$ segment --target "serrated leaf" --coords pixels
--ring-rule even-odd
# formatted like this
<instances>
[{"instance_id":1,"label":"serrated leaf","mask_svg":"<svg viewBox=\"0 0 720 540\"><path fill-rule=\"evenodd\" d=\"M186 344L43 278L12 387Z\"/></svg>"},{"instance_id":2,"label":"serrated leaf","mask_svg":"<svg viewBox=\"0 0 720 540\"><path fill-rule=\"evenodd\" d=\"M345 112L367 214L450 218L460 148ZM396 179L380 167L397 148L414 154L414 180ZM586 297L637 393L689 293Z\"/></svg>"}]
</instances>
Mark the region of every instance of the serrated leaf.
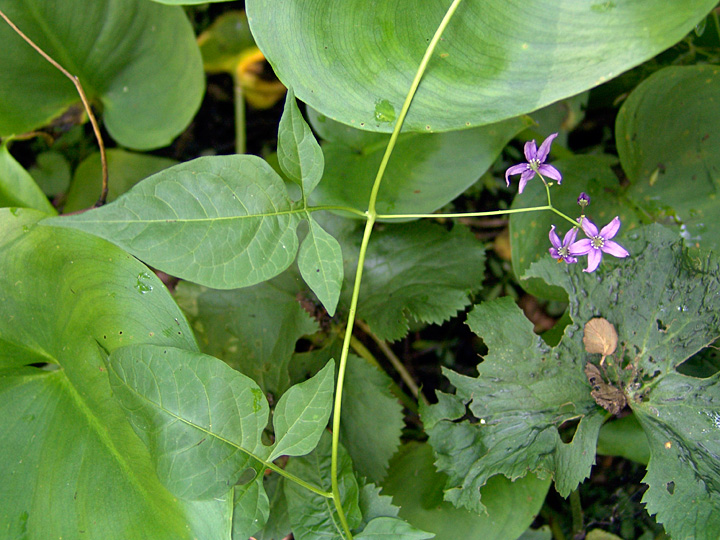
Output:
<instances>
[{"instance_id":1,"label":"serrated leaf","mask_svg":"<svg viewBox=\"0 0 720 540\"><path fill-rule=\"evenodd\" d=\"M232 540L246 540L264 527L267 522L270 511L270 502L263 485L263 476L262 471L251 481L244 485L236 486L233 490L234 495L232 529Z\"/></svg>"},{"instance_id":2,"label":"serrated leaf","mask_svg":"<svg viewBox=\"0 0 720 540\"><path fill-rule=\"evenodd\" d=\"M627 191L627 197L655 219L680 224L678 233L692 245L716 250L720 249L720 214L717 210L717 195L720 190L720 158L717 149L716 134L720 125L720 108L706 106L720 100L720 69L717 65L669 66L653 74L635 88L621 108L616 121L616 143L622 166L630 181ZM679 108L684 112L677 116Z\"/></svg>"},{"instance_id":3,"label":"serrated leaf","mask_svg":"<svg viewBox=\"0 0 720 540\"><path fill-rule=\"evenodd\" d=\"M10 153L6 141L0 144L0 207L16 207L31 208L53 215L57 213L45 195L29 173L20 165Z\"/></svg>"},{"instance_id":4,"label":"serrated leaf","mask_svg":"<svg viewBox=\"0 0 720 540\"><path fill-rule=\"evenodd\" d=\"M397 517L401 508L393 504L393 497L380 494L381 489L370 482L361 486L359 498L359 505L363 519L360 525L360 529L364 528L367 522L378 517Z\"/></svg>"},{"instance_id":5,"label":"serrated leaf","mask_svg":"<svg viewBox=\"0 0 720 540\"><path fill-rule=\"evenodd\" d=\"M448 370L443 371L456 389L455 395L439 394L440 403L423 409L423 421L438 459L436 465L449 476L444 499L478 513L483 511L479 490L493 475L502 474L511 479L523 477L529 472L554 475L556 490L565 497L588 475L594 460L597 435L604 418L591 397L583 370L582 342L565 339L555 348L550 348L533 331L533 325L508 296L476 306L468 316L468 326L484 340L490 352L478 366L478 378L467 377ZM566 443L561 440L559 427L569 420L579 420L572 442ZM464 416L466 407L479 420L474 424L456 421Z\"/></svg>"},{"instance_id":6,"label":"serrated leaf","mask_svg":"<svg viewBox=\"0 0 720 540\"><path fill-rule=\"evenodd\" d=\"M230 504L225 494L211 501L185 501L177 499L158 481L148 450L133 432L118 401L113 396L104 362L104 353L132 343L150 343L196 349L192 331L160 280L137 260L107 242L78 231L36 226L45 215L34 210L0 210L0 424L3 454L13 458L0 460L0 520L6 538L82 538L97 540L221 538L230 527Z\"/></svg>"},{"instance_id":7,"label":"serrated leaf","mask_svg":"<svg viewBox=\"0 0 720 540\"><path fill-rule=\"evenodd\" d=\"M309 220L309 232L301 244L298 256L298 266L302 277L321 302L330 316L334 315L340 295L344 275L342 251L340 245L336 239L325 231L311 216Z\"/></svg>"},{"instance_id":8,"label":"serrated leaf","mask_svg":"<svg viewBox=\"0 0 720 540\"><path fill-rule=\"evenodd\" d=\"M389 517L378 517L369 522L362 532L353 537L359 540L383 540L424 540L434 538L434 534L425 532L414 528L406 522L400 519Z\"/></svg>"},{"instance_id":9,"label":"serrated leaf","mask_svg":"<svg viewBox=\"0 0 720 540\"><path fill-rule=\"evenodd\" d=\"M324 166L324 159L323 152L298 108L292 88L288 88L284 110L279 125L277 154L279 165L288 178L302 187L304 197L308 196L315 188L322 178Z\"/></svg>"},{"instance_id":10,"label":"serrated leaf","mask_svg":"<svg viewBox=\"0 0 720 540\"><path fill-rule=\"evenodd\" d=\"M270 455L267 460L272 461L281 456L301 456L309 453L315 448L327 426L333 403L335 363L332 359L319 373L305 382L294 385L282 395L274 411L273 418L273 424L275 432L275 444Z\"/></svg>"},{"instance_id":11,"label":"serrated leaf","mask_svg":"<svg viewBox=\"0 0 720 540\"><path fill-rule=\"evenodd\" d=\"M314 320L299 306L296 296L298 289L295 279L285 273L272 280L245 288L226 291L211 289L181 281L176 288L175 298L190 320L203 352L221 359L237 370L253 379L265 393L272 393L277 400L290 386L289 364L297 341L303 336L315 333L318 327ZM296 380L305 380L305 376Z\"/></svg>"},{"instance_id":12,"label":"serrated leaf","mask_svg":"<svg viewBox=\"0 0 720 540\"><path fill-rule=\"evenodd\" d=\"M118 349L110 355L108 369L114 394L123 406L134 430L150 449L160 479L177 497L191 499L207 499L227 494L245 469L261 467L269 451L260 440L268 419L269 406L260 388L249 378L235 371L218 359L200 353L169 347L138 345Z\"/></svg>"},{"instance_id":13,"label":"serrated leaf","mask_svg":"<svg viewBox=\"0 0 720 540\"><path fill-rule=\"evenodd\" d=\"M357 311L359 317L366 321L375 335L389 341L400 339L408 332L410 320L415 320L427 323L440 323L451 318L470 303L469 294L481 287L484 278L485 260L484 248L464 226L458 224L450 232L438 225L425 222L416 222L402 225L387 225L373 234L367 252ZM360 232L347 228L339 232L331 229L341 243L346 264L345 275L354 275L361 236ZM345 306L349 306L350 286L343 290L341 301Z\"/></svg>"},{"instance_id":14,"label":"serrated leaf","mask_svg":"<svg viewBox=\"0 0 720 540\"><path fill-rule=\"evenodd\" d=\"M442 501L446 478L444 474L435 471L432 449L428 444L411 443L404 446L393 459L388 477L383 483L383 492L392 495L394 500L400 507L400 516L415 526L436 534L436 540L449 540L479 538L486 540L503 540L517 537L532 523L541 507L550 484L550 479L540 480L532 474L513 482L501 476L494 476L482 489L483 500L487 506L487 514L478 514L453 507L450 503Z\"/></svg>"},{"instance_id":15,"label":"serrated leaf","mask_svg":"<svg viewBox=\"0 0 720 540\"><path fill-rule=\"evenodd\" d=\"M79 79L91 103L100 103L105 125L113 138L126 147L144 150L168 145L188 124L199 107L204 91L204 80L200 55L191 25L181 8L164 6L142 0L73 0L57 3L40 0L0 0L0 9L26 34L48 54ZM34 50L8 26L4 24L0 28L0 63L3 67L0 77L0 136L25 133L47 124L80 99L73 83Z\"/></svg>"},{"instance_id":16,"label":"serrated leaf","mask_svg":"<svg viewBox=\"0 0 720 540\"><path fill-rule=\"evenodd\" d=\"M298 540L315 540L319 537L330 540L345 540L344 532L332 500L312 492L293 482L285 482L284 490L288 506L288 513L294 537ZM330 492L331 488L331 435L326 431L315 450L310 455L289 460L285 470ZM353 472L351 459L340 445L338 460L338 482L341 501L350 529L354 528L362 521L358 504L359 488Z\"/></svg>"},{"instance_id":17,"label":"serrated leaf","mask_svg":"<svg viewBox=\"0 0 720 540\"><path fill-rule=\"evenodd\" d=\"M483 127L438 134L401 134L395 146L378 193L377 212L383 214L432 213L447 204L474 184L489 168L512 137L530 125L529 117L520 117ZM324 140L322 148L326 163L322 181L311 197L313 204L349 206L360 211L366 210L373 183L391 135L368 132L341 124L310 110L309 118L313 126Z\"/></svg>"},{"instance_id":18,"label":"serrated leaf","mask_svg":"<svg viewBox=\"0 0 720 540\"><path fill-rule=\"evenodd\" d=\"M385 476L389 460L398 448L404 423L402 407L395 396L389 390L392 381L386 374L357 356L350 355L348 359L343 396L341 431L341 439L352 459L355 467L359 474L373 481L379 481Z\"/></svg>"},{"instance_id":19,"label":"serrated leaf","mask_svg":"<svg viewBox=\"0 0 720 540\"><path fill-rule=\"evenodd\" d=\"M80 229L107 239L154 267L175 276L214 288L227 289L248 286L271 278L286 269L295 258L298 242L295 230L299 220L298 214L293 211L283 181L265 161L250 154L199 158L164 170L144 180L114 202L83 214L46 220L43 224Z\"/></svg>"},{"instance_id":20,"label":"serrated leaf","mask_svg":"<svg viewBox=\"0 0 720 540\"><path fill-rule=\"evenodd\" d=\"M575 0L542 0L509 6L504 0L460 3L431 59L406 120L404 129L421 132L459 130L518 116L593 87L654 56L681 40L716 4L716 0L647 0L643 2L605 1L579 3ZM420 11L416 0L378 0L370 10L365 0L347 0L340 6L332 0L248 0L245 5L254 37L282 82L294 88L297 97L328 117L363 129L391 132L428 43L451 3L423 4ZM627 30L642 28L642 33Z\"/></svg>"}]
</instances>

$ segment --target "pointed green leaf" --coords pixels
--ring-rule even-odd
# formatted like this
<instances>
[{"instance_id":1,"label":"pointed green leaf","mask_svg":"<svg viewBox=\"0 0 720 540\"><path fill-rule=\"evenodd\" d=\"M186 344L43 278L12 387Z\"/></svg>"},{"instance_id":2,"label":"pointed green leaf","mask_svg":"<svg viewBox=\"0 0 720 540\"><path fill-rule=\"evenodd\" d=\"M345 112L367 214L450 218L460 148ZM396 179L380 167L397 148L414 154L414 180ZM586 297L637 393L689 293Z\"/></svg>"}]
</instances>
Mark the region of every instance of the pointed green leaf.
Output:
<instances>
[{"instance_id":1,"label":"pointed green leaf","mask_svg":"<svg viewBox=\"0 0 720 540\"><path fill-rule=\"evenodd\" d=\"M343 278L343 260L341 247L337 240L325 231L311 216L309 220L309 232L301 244L298 256L298 266L304 280L322 303L329 315L333 317L339 299Z\"/></svg>"},{"instance_id":2,"label":"pointed green leaf","mask_svg":"<svg viewBox=\"0 0 720 540\"><path fill-rule=\"evenodd\" d=\"M268 420L269 406L261 390L251 379L235 371L218 359L200 353L169 347L141 345L119 348L110 355L108 370L114 393L125 409L132 426L151 451L159 479L179 498L208 499L227 493L246 469L260 466L269 452L260 439Z\"/></svg>"},{"instance_id":3,"label":"pointed green leaf","mask_svg":"<svg viewBox=\"0 0 720 540\"><path fill-rule=\"evenodd\" d=\"M682 39L718 3L714 0L681 0L609 1L543 0L513 4L511 9L505 0L489 0L481 2L462 2L444 32L412 104L404 126L409 131L447 131L487 124L524 114L597 85L654 56ZM366 0L347 0L340 5L333 0L247 0L245 5L254 37L283 84L293 87L298 98L330 118L367 130L391 132L417 69L431 39L451 3L441 2L418 5L415 0L377 0L369 10Z\"/></svg>"},{"instance_id":4,"label":"pointed green leaf","mask_svg":"<svg viewBox=\"0 0 720 540\"><path fill-rule=\"evenodd\" d=\"M103 353L132 343L150 343L196 349L191 330L160 280L144 265L109 243L78 231L36 226L37 221L46 216L33 210L0 210L0 425L3 454L13 458L0 460L0 522L6 538L84 538L96 540L223 538L230 526L229 504L224 493L216 501L178 501L158 480L147 448L135 435L109 385Z\"/></svg>"},{"instance_id":5,"label":"pointed green leaf","mask_svg":"<svg viewBox=\"0 0 720 540\"><path fill-rule=\"evenodd\" d=\"M388 517L379 517L369 522L362 532L354 537L359 540L422 540L434 538L434 534L418 530L414 528L404 521L400 519Z\"/></svg>"},{"instance_id":6,"label":"pointed green leaf","mask_svg":"<svg viewBox=\"0 0 720 540\"><path fill-rule=\"evenodd\" d=\"M444 206L476 183L498 157L504 146L518 133L530 125L530 118L522 117L483 127L438 134L401 134L394 149L378 194L377 211L382 214L431 213ZM317 204L349 206L360 211L365 211L375 177L390 138L389 135L366 132L334 121L314 111L310 111L309 116L313 126L324 140L322 147L326 163L323 179L311 196L312 203Z\"/></svg>"},{"instance_id":7,"label":"pointed green leaf","mask_svg":"<svg viewBox=\"0 0 720 540\"><path fill-rule=\"evenodd\" d=\"M232 529L232 540L246 540L267 524L270 511L270 503L263 485L263 475L260 471L252 481L234 488L234 499Z\"/></svg>"},{"instance_id":8,"label":"pointed green leaf","mask_svg":"<svg viewBox=\"0 0 720 540\"><path fill-rule=\"evenodd\" d=\"M669 215L680 227L679 233L692 245L716 250L720 249L720 214L717 210L720 187L720 155L717 151L717 134L720 128L720 107L707 105L720 102L720 67L712 64L680 67L666 67L638 85L623 104L616 121L616 143L623 168L631 182L627 194L635 204L657 220L667 221Z\"/></svg>"},{"instance_id":9,"label":"pointed green leaf","mask_svg":"<svg viewBox=\"0 0 720 540\"><path fill-rule=\"evenodd\" d=\"M265 393L272 393L277 400L290 386L289 364L298 340L303 336L315 333L318 328L317 324L302 308L297 300L298 287L294 277L285 273L272 280L245 288L226 291L216 290L184 282L178 284L175 295L177 301L190 320L203 352L221 359L237 370L253 379Z\"/></svg>"},{"instance_id":10,"label":"pointed green leaf","mask_svg":"<svg viewBox=\"0 0 720 540\"><path fill-rule=\"evenodd\" d=\"M354 465L359 474L373 481L379 481L385 476L389 460L399 447L404 421L402 407L395 396L389 391L392 381L385 373L361 358L350 354L348 359L343 396L341 431L341 439L353 460Z\"/></svg>"},{"instance_id":11,"label":"pointed green leaf","mask_svg":"<svg viewBox=\"0 0 720 540\"><path fill-rule=\"evenodd\" d=\"M114 202L89 212L45 221L49 225L77 228L108 239L152 266L170 274L211 287L224 289L248 286L263 281L280 273L291 264L296 255L298 243L295 229L299 219L293 211L283 181L262 159L248 155L202 157L164 170L146 179Z\"/></svg>"},{"instance_id":12,"label":"pointed green leaf","mask_svg":"<svg viewBox=\"0 0 720 540\"><path fill-rule=\"evenodd\" d=\"M289 179L301 186L305 196L309 195L319 182L323 174L324 162L323 152L298 108L292 88L288 88L284 110L279 124L277 153L280 166Z\"/></svg>"},{"instance_id":13,"label":"pointed green leaf","mask_svg":"<svg viewBox=\"0 0 720 540\"><path fill-rule=\"evenodd\" d=\"M53 206L29 173L20 165L10 153L6 142L0 144L0 207L12 207L33 208L51 214L57 213Z\"/></svg>"},{"instance_id":14,"label":"pointed green leaf","mask_svg":"<svg viewBox=\"0 0 720 540\"><path fill-rule=\"evenodd\" d=\"M394 502L400 506L400 516L414 526L436 534L436 540L449 540L479 538L486 540L503 540L516 537L528 528L535 518L543 503L550 484L550 479L540 480L532 474L513 482L501 476L492 477L482 489L482 500L486 503L487 513L478 514L454 507L450 503L442 501L446 477L434 468L432 449L428 444L411 443L403 447L393 459L388 477L383 483L383 492L392 495Z\"/></svg>"},{"instance_id":15,"label":"pointed green leaf","mask_svg":"<svg viewBox=\"0 0 720 540\"><path fill-rule=\"evenodd\" d=\"M265 476L264 486L265 490L268 495L270 503L270 515L263 529L254 534L255 540L283 540L292 532L287 513L287 504L284 492L284 488L285 478L278 475ZM238 538L232 540L247 540Z\"/></svg>"},{"instance_id":16,"label":"pointed green leaf","mask_svg":"<svg viewBox=\"0 0 720 540\"><path fill-rule=\"evenodd\" d=\"M181 8L163 6L143 0L74 0L58 3L41 0L0 0L0 9L28 36L81 82L89 100L101 104L104 122L112 137L126 147L144 149L166 146L186 127L199 107L204 91L204 82L201 59L192 28ZM25 42L7 24L0 26L0 63L3 67L0 77L0 136L23 133L47 124L71 105L81 103L77 91L72 83Z\"/></svg>"},{"instance_id":17,"label":"pointed green leaf","mask_svg":"<svg viewBox=\"0 0 720 540\"><path fill-rule=\"evenodd\" d=\"M279 400L273 415L273 424L275 432L275 445L268 459L269 462L283 455L292 456L301 456L309 453L316 447L321 436L325 430L332 409L334 386L334 368L335 364L332 359L320 372L307 381L292 386Z\"/></svg>"},{"instance_id":18,"label":"pointed green leaf","mask_svg":"<svg viewBox=\"0 0 720 540\"><path fill-rule=\"evenodd\" d=\"M319 538L330 540L345 540L344 532L332 500L311 492L295 483L287 481L285 485L285 493L287 500L289 517L294 537L298 540L315 540ZM331 435L326 431L315 450L307 456L290 459L286 468L287 471L328 491L331 491ZM357 481L353 473L351 460L341 445L339 448L338 481L341 500L350 529L354 528L360 523L361 517L358 505L359 491Z\"/></svg>"}]
</instances>

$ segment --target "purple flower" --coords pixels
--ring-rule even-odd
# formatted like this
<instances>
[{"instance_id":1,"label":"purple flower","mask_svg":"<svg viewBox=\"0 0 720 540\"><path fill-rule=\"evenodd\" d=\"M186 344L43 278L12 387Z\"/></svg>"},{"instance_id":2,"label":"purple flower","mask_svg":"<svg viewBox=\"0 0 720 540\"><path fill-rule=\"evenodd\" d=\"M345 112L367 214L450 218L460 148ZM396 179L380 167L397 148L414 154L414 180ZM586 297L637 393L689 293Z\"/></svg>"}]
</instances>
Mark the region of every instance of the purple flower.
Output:
<instances>
[{"instance_id":1,"label":"purple flower","mask_svg":"<svg viewBox=\"0 0 720 540\"><path fill-rule=\"evenodd\" d=\"M569 264L577 262L577 259L569 254L569 246L574 243L578 230L578 229L574 227L569 230L565 235L562 242L560 240L558 236L555 232L555 226L552 225L549 235L550 241L553 247L549 248L550 255L559 261L564 261Z\"/></svg>"},{"instance_id":2,"label":"purple flower","mask_svg":"<svg viewBox=\"0 0 720 540\"><path fill-rule=\"evenodd\" d=\"M544 163L549 153L552 142L558 135L558 133L553 133L544 140L539 149L537 149L535 140L529 141L524 145L524 152L527 162L512 166L506 172L506 182L508 187L510 184L509 176L517 174L521 174L519 186L519 193L522 193L528 181L532 179L536 173L546 176L555 180L560 184L562 180L562 176L558 170L552 166Z\"/></svg>"},{"instance_id":3,"label":"purple flower","mask_svg":"<svg viewBox=\"0 0 720 540\"><path fill-rule=\"evenodd\" d=\"M582 218L581 225L584 232L587 237L576 242L569 246L569 255L576 256L588 255L588 267L582 271L587 272L592 272L596 270L600 263L603 252L619 258L623 258L629 256L629 252L617 243L611 240L618 233L621 223L617 215L612 221L598 232L597 228L588 218Z\"/></svg>"},{"instance_id":4,"label":"purple flower","mask_svg":"<svg viewBox=\"0 0 720 540\"><path fill-rule=\"evenodd\" d=\"M590 204L590 197L585 192L581 192L577 199L577 202L583 209Z\"/></svg>"}]
</instances>

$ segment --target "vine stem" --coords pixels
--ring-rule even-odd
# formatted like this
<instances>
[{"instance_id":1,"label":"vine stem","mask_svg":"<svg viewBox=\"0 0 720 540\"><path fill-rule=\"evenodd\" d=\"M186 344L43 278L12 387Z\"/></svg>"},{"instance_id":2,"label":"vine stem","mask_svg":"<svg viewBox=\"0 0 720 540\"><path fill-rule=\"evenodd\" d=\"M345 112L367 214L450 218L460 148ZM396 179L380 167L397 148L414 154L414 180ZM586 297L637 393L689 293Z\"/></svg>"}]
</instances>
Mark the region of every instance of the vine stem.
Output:
<instances>
[{"instance_id":1,"label":"vine stem","mask_svg":"<svg viewBox=\"0 0 720 540\"><path fill-rule=\"evenodd\" d=\"M333 499L340 520L348 540L352 540L352 535L347 522L340 497L338 478L338 457L340 430L342 396L345 372L357 307L365 257L373 227L377 217L376 202L381 182L391 155L412 101L432 55L444 31L462 0L453 0L428 46L409 90L379 167L372 189L366 214L366 223L358 257L358 262L350 307L340 360L333 413L332 451L331 462L331 475Z\"/></svg>"},{"instance_id":2,"label":"vine stem","mask_svg":"<svg viewBox=\"0 0 720 540\"><path fill-rule=\"evenodd\" d=\"M98 207L104 205L106 201L108 192L108 170L106 153L104 144L97 121L93 113L89 102L78 77L71 74L62 66L37 45L10 20L5 13L0 10L0 15L11 28L38 53L72 82L76 89L79 95L92 126L98 144L101 157L102 175L102 188L100 197L93 207Z\"/></svg>"}]
</instances>

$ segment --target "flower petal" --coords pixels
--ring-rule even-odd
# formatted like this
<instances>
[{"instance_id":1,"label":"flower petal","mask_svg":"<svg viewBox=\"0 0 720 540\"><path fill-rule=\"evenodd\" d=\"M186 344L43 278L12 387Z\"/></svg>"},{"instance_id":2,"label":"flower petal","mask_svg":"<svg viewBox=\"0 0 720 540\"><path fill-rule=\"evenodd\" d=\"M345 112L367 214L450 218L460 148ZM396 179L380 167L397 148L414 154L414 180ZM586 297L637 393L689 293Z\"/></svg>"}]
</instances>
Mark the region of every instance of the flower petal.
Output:
<instances>
[{"instance_id":1,"label":"flower petal","mask_svg":"<svg viewBox=\"0 0 720 540\"><path fill-rule=\"evenodd\" d=\"M573 257L568 255L563 259L566 263L571 264L577 263L577 258Z\"/></svg>"},{"instance_id":2,"label":"flower petal","mask_svg":"<svg viewBox=\"0 0 720 540\"><path fill-rule=\"evenodd\" d=\"M578 241L569 246L569 254L576 256L580 256L588 254L590 251L594 250L591 240L586 238Z\"/></svg>"},{"instance_id":3,"label":"flower petal","mask_svg":"<svg viewBox=\"0 0 720 540\"><path fill-rule=\"evenodd\" d=\"M549 178L556 180L560 184L562 181L562 176L560 172L554 167L550 165L546 164L542 164L538 167L538 171L543 175Z\"/></svg>"},{"instance_id":4,"label":"flower petal","mask_svg":"<svg viewBox=\"0 0 720 540\"><path fill-rule=\"evenodd\" d=\"M528 162L532 161L532 160L537 158L537 149L535 140L532 140L525 143L524 148L524 154Z\"/></svg>"},{"instance_id":5,"label":"flower petal","mask_svg":"<svg viewBox=\"0 0 720 540\"><path fill-rule=\"evenodd\" d=\"M594 237L598 236L598 230L594 223L587 218L585 216L582 220L581 225L584 232L588 237Z\"/></svg>"},{"instance_id":6,"label":"flower petal","mask_svg":"<svg viewBox=\"0 0 720 540\"><path fill-rule=\"evenodd\" d=\"M597 249L592 249L588 254L588 265L586 269L583 269L584 272L590 273L595 271L598 267L600 263L602 258L602 254L601 250Z\"/></svg>"},{"instance_id":7,"label":"flower petal","mask_svg":"<svg viewBox=\"0 0 720 540\"><path fill-rule=\"evenodd\" d=\"M575 242L578 230L577 228L573 227L565 234L563 241L563 246L568 246Z\"/></svg>"},{"instance_id":8,"label":"flower petal","mask_svg":"<svg viewBox=\"0 0 720 540\"><path fill-rule=\"evenodd\" d=\"M629 252L620 245L614 241L610 240L606 240L601 248L602 251L611 255L615 257L622 258L629 256Z\"/></svg>"},{"instance_id":9,"label":"flower petal","mask_svg":"<svg viewBox=\"0 0 720 540\"><path fill-rule=\"evenodd\" d=\"M553 224L549 233L549 238L551 243L554 248L558 249L562 247L564 243L565 242L561 243L559 238L556 232L555 231L555 227ZM551 248L551 252L552 254L552 250Z\"/></svg>"},{"instance_id":10,"label":"flower petal","mask_svg":"<svg viewBox=\"0 0 720 540\"><path fill-rule=\"evenodd\" d=\"M527 164L521 164L515 165L507 169L505 175L507 186L511 185L510 184L509 176L524 173L528 168Z\"/></svg>"},{"instance_id":11,"label":"flower petal","mask_svg":"<svg viewBox=\"0 0 720 540\"><path fill-rule=\"evenodd\" d=\"M558 135L558 132L550 135L544 140L536 154L536 158L543 164L549 153L551 145L553 141Z\"/></svg>"},{"instance_id":12,"label":"flower petal","mask_svg":"<svg viewBox=\"0 0 720 540\"><path fill-rule=\"evenodd\" d=\"M616 235L619 230L621 223L617 215L610 223L601 229L600 234L605 240L612 238Z\"/></svg>"},{"instance_id":13,"label":"flower petal","mask_svg":"<svg viewBox=\"0 0 720 540\"><path fill-rule=\"evenodd\" d=\"M562 258L558 251L558 250L553 247L550 247L549 250L551 256L555 259L560 259Z\"/></svg>"},{"instance_id":14,"label":"flower petal","mask_svg":"<svg viewBox=\"0 0 720 540\"><path fill-rule=\"evenodd\" d=\"M519 193L521 194L529 180L530 180L534 177L536 173L531 168L526 171L522 173L519 185Z\"/></svg>"}]
</instances>

